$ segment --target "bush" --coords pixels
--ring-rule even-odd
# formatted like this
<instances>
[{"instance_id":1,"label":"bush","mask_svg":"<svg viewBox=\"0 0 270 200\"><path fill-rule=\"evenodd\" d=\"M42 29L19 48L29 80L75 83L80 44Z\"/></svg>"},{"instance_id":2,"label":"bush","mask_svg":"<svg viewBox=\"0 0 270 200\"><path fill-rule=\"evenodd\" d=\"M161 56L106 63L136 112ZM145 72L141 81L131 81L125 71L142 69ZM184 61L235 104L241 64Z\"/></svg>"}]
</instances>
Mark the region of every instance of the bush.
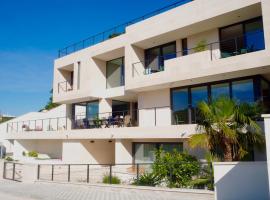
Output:
<instances>
[{"instance_id":1,"label":"bush","mask_svg":"<svg viewBox=\"0 0 270 200\"><path fill-rule=\"evenodd\" d=\"M22 153L23 156L26 156L26 152L24 150Z\"/></svg>"},{"instance_id":2,"label":"bush","mask_svg":"<svg viewBox=\"0 0 270 200\"><path fill-rule=\"evenodd\" d=\"M160 180L160 179L156 174L152 173L144 173L143 175L139 176L139 179L135 179L133 183L133 185L148 186L154 186L159 185L161 181Z\"/></svg>"},{"instance_id":3,"label":"bush","mask_svg":"<svg viewBox=\"0 0 270 200\"><path fill-rule=\"evenodd\" d=\"M116 176L112 176L111 180L111 184L120 184L121 182L121 180ZM103 178L103 183L106 184L110 184L110 176L109 175L105 175Z\"/></svg>"},{"instance_id":4,"label":"bush","mask_svg":"<svg viewBox=\"0 0 270 200\"><path fill-rule=\"evenodd\" d=\"M203 40L199 42L198 43L194 49L195 52L201 52L206 50L207 45L207 41L205 40Z\"/></svg>"},{"instance_id":5,"label":"bush","mask_svg":"<svg viewBox=\"0 0 270 200\"><path fill-rule=\"evenodd\" d=\"M169 187L184 187L189 186L189 184L192 180L193 177L198 175L200 171L200 164L196 158L196 157L190 155L186 153L180 153L175 150L171 153L166 153L160 149L156 151L156 159L153 165L153 172L158 178L159 176L160 181L166 180Z\"/></svg>"},{"instance_id":6,"label":"bush","mask_svg":"<svg viewBox=\"0 0 270 200\"><path fill-rule=\"evenodd\" d=\"M15 161L12 159L14 158L9 157L6 157L5 160L9 162Z\"/></svg>"},{"instance_id":7,"label":"bush","mask_svg":"<svg viewBox=\"0 0 270 200\"><path fill-rule=\"evenodd\" d=\"M37 158L38 157L38 153L35 151L30 151L29 153L28 151L28 156L31 157Z\"/></svg>"}]
</instances>

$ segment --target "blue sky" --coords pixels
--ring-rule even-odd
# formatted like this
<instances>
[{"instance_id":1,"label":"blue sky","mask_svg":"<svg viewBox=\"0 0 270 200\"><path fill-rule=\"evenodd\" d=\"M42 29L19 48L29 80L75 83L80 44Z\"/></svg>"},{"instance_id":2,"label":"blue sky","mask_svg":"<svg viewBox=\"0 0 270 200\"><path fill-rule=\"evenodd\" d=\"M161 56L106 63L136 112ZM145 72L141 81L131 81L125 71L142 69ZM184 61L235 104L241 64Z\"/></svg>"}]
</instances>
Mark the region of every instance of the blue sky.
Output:
<instances>
[{"instance_id":1,"label":"blue sky","mask_svg":"<svg viewBox=\"0 0 270 200\"><path fill-rule=\"evenodd\" d=\"M53 61L57 56L58 49L85 38L91 35L102 31L172 3L177 0L138 0L134 1L126 0L47 0L0 0L0 82L0 112L18 116L27 112L33 111L37 111L45 105L49 97L49 92L52 86L53 68Z\"/></svg>"}]
</instances>

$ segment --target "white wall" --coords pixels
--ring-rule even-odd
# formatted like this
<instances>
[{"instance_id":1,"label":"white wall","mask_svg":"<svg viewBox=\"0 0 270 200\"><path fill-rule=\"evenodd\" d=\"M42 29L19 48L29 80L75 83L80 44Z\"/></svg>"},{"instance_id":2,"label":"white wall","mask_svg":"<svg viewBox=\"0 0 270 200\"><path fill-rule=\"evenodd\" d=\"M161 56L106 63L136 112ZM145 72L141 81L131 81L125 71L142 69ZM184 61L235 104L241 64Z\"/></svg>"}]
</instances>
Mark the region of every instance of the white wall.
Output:
<instances>
[{"instance_id":1,"label":"white wall","mask_svg":"<svg viewBox=\"0 0 270 200\"><path fill-rule=\"evenodd\" d=\"M146 92L139 93L138 98L139 120L139 126L142 127L150 127L155 126L155 122L157 127L158 126L166 126L171 125L171 119L170 98L170 90L169 88L167 89L158 90L154 91Z\"/></svg>"},{"instance_id":2,"label":"white wall","mask_svg":"<svg viewBox=\"0 0 270 200\"><path fill-rule=\"evenodd\" d=\"M115 153L114 142L113 140L110 144L108 140L94 140L94 143L91 143L91 140L65 140L63 143L63 156L62 158L65 163L74 163L101 164L113 164L115 159L114 157Z\"/></svg>"},{"instance_id":3,"label":"white wall","mask_svg":"<svg viewBox=\"0 0 270 200\"><path fill-rule=\"evenodd\" d=\"M269 198L268 182L267 163L265 162L233 162L229 163L213 163L214 171L216 199L217 200L268 200Z\"/></svg>"},{"instance_id":4,"label":"white wall","mask_svg":"<svg viewBox=\"0 0 270 200\"><path fill-rule=\"evenodd\" d=\"M49 157L55 159L61 159L62 157L62 141L60 140L15 140L14 143L14 159L23 160L26 158L22 155L24 151L26 153L27 153L31 151L35 151L41 154L47 155Z\"/></svg>"},{"instance_id":5,"label":"white wall","mask_svg":"<svg viewBox=\"0 0 270 200\"><path fill-rule=\"evenodd\" d=\"M115 142L115 164L122 164L120 163L128 164L132 163L133 160L132 155L132 140L123 140L117 139Z\"/></svg>"}]
</instances>

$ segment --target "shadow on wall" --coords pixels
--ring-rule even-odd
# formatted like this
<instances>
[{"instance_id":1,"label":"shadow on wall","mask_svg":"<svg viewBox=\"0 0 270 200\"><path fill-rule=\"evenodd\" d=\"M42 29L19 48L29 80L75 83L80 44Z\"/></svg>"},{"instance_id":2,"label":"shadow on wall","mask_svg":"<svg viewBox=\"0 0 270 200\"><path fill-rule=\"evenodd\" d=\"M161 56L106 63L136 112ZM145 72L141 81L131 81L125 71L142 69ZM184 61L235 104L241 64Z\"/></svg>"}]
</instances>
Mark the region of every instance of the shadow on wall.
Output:
<instances>
[{"instance_id":1,"label":"shadow on wall","mask_svg":"<svg viewBox=\"0 0 270 200\"><path fill-rule=\"evenodd\" d=\"M88 153L88 162L86 163L93 164L114 164L115 156L114 158L115 152L115 148L114 150L115 144L116 143L112 140L94 140L90 141L86 140L87 141L80 141L83 146Z\"/></svg>"},{"instance_id":2,"label":"shadow on wall","mask_svg":"<svg viewBox=\"0 0 270 200\"><path fill-rule=\"evenodd\" d=\"M230 163L213 163L214 169L215 182L216 200L239 200L241 199L246 200L268 200L269 198L268 174L267 169L267 162L234 162Z\"/></svg>"}]
</instances>

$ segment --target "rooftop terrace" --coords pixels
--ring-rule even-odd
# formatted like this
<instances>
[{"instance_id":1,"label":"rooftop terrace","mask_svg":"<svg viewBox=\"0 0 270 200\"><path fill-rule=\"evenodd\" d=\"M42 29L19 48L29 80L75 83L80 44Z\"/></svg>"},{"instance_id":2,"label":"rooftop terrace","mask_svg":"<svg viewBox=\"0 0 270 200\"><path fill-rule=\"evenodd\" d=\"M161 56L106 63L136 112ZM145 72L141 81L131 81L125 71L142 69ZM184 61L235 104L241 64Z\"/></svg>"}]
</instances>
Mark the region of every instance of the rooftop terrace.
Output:
<instances>
[{"instance_id":1,"label":"rooftop terrace","mask_svg":"<svg viewBox=\"0 0 270 200\"><path fill-rule=\"evenodd\" d=\"M125 23L121 24L102 32L89 37L68 46L58 51L58 56L59 58L70 54L80 50L94 45L104 41L118 36L124 33L125 33L126 27L144 20L169 10L193 1L194 0L179 0L179 1L156 10L134 19Z\"/></svg>"}]
</instances>

